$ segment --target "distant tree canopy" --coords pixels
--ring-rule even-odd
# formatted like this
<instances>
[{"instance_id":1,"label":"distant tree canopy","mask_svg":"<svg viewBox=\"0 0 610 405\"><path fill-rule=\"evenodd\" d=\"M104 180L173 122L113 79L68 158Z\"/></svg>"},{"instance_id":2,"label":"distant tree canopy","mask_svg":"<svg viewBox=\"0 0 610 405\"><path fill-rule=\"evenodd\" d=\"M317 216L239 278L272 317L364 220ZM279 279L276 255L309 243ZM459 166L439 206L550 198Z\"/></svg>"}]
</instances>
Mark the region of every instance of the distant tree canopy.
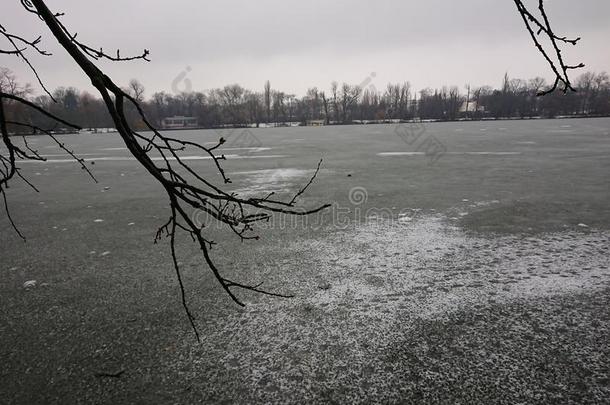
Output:
<instances>
[{"instance_id":1,"label":"distant tree canopy","mask_svg":"<svg viewBox=\"0 0 610 405\"><path fill-rule=\"evenodd\" d=\"M410 83L390 84L382 91L370 86L364 89L354 85L332 83L328 93L312 87L301 97L272 89L268 81L260 92L246 89L237 84L202 92L198 91L175 94L157 91L146 100L144 86L134 79L125 90L140 102L151 122L160 127L163 118L175 116L197 117L200 127L244 126L265 123L283 124L288 122L345 124L361 121L405 120L418 118L440 120L529 117L582 116L599 116L610 115L610 79L607 73L586 72L576 78L574 85L578 92L557 92L541 97L536 96L548 84L541 77L528 80L505 77L501 87L495 88L488 86L460 88L453 86L414 92ZM11 71L0 67L0 87L6 92L21 95L43 108L85 128L108 128L114 125L102 99L72 87L61 87L52 92L54 103L48 95L34 96L30 84L21 85ZM24 108L20 103L8 103L7 116L14 116L42 127L48 127L50 119L34 110ZM128 116L134 127L144 127L133 110Z\"/></svg>"},{"instance_id":2,"label":"distant tree canopy","mask_svg":"<svg viewBox=\"0 0 610 405\"><path fill-rule=\"evenodd\" d=\"M415 118L444 120L513 117L554 117L560 115L610 115L609 79L606 73L584 73L573 83L569 73L573 70L583 68L584 63L570 64L564 59L562 47L578 44L581 38L569 38L557 34L552 28L543 0L532 1L528 6L523 0L512 0L534 44L554 75L553 83L547 83L541 78L526 80L505 78L501 88L497 89L487 86L472 89L468 84L465 93L455 86L421 90L415 93L409 83L390 84L381 92L373 86L363 87L332 82L328 93L311 87L303 97L272 89L268 80L261 90L249 90L235 84L207 91L184 92L177 94L158 92L146 100L144 86L136 79L131 80L122 91L138 103L140 110L129 102L125 107L125 117L133 128L144 129L150 124L161 127L164 118L175 116L197 117L200 127L208 128L230 126L258 125L262 122L280 124L288 122L338 124L366 121L398 120ZM0 91L26 99L44 110L82 127L91 128L114 127L114 120L108 110L108 101L73 88L59 88L52 92L47 89L23 51L29 48L47 57L51 55L39 47L41 37L31 41L6 31L0 24L0 33L13 48L0 49L0 53L21 58L31 69L42 88L44 94L35 98L31 85L20 85L14 74L6 68L0 68ZM47 128L52 122L51 118L18 102L5 100L7 121L25 122ZM146 50L140 55L125 58L117 51L116 55L111 55L73 39L73 44L91 60L105 59L114 61L147 60L150 52ZM25 9L39 16L37 8L45 3L20 0ZM8 125L11 132L28 129ZM68 34L68 29L59 22L59 29ZM140 113L145 113L148 124L143 121ZM60 19L64 14L58 13L56 17Z\"/></svg>"}]
</instances>

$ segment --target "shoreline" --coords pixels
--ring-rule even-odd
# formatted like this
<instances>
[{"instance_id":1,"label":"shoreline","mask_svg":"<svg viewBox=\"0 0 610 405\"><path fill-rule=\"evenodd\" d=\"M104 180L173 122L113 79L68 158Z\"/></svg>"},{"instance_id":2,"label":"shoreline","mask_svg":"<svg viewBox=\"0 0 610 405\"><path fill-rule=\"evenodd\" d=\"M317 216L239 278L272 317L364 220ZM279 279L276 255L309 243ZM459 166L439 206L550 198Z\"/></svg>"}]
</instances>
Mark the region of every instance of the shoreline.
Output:
<instances>
[{"instance_id":1,"label":"shoreline","mask_svg":"<svg viewBox=\"0 0 610 405\"><path fill-rule=\"evenodd\" d=\"M406 120L402 119L378 121L356 120L349 123L334 123L319 125L302 125L298 122L293 122L280 125L267 125L263 126L249 125L236 125L220 127L196 127L174 128L157 128L158 131L176 131L199 130L263 129L279 128L310 127L356 126L371 125L388 125L418 123L448 123L453 122L457 123L470 122L488 122L511 121L533 121L552 120L609 118L610 115L570 115L568 116L546 117L537 116L533 117L509 117L493 118L469 119L448 120L430 119L416 119ZM94 135L115 134L119 131L110 131L111 128L100 128L103 129L108 129L108 131L101 132L96 132L89 130L62 132L53 133L53 135L72 135L89 134ZM9 133L10 137L19 136L44 136L47 134L25 134ZM145 129L138 132L151 132L149 129Z\"/></svg>"}]
</instances>

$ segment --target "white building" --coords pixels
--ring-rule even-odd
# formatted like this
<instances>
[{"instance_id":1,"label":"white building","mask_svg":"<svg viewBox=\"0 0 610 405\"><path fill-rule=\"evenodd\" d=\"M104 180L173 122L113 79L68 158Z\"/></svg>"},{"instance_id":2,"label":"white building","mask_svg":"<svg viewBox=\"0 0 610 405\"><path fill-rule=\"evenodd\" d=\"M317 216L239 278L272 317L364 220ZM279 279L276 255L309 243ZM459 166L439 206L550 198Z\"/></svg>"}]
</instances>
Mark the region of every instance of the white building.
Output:
<instances>
[{"instance_id":1,"label":"white building","mask_svg":"<svg viewBox=\"0 0 610 405\"><path fill-rule=\"evenodd\" d=\"M461 113L480 112L485 112L485 107L478 104L475 100L470 100L472 101L464 101L459 109L460 114Z\"/></svg>"},{"instance_id":2,"label":"white building","mask_svg":"<svg viewBox=\"0 0 610 405\"><path fill-rule=\"evenodd\" d=\"M172 117L168 117L163 119L161 123L162 127L167 129L186 128L194 128L198 126L198 120L196 117L174 116Z\"/></svg>"}]
</instances>

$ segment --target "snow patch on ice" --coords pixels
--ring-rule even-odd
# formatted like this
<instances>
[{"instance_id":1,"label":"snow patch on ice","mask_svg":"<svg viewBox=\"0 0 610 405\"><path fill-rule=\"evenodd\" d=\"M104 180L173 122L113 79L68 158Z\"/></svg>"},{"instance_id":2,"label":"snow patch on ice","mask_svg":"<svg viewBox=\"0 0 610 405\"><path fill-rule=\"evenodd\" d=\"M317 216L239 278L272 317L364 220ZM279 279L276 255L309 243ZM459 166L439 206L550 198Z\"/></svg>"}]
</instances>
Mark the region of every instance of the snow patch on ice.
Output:
<instances>
[{"instance_id":1,"label":"snow patch on ice","mask_svg":"<svg viewBox=\"0 0 610 405\"><path fill-rule=\"evenodd\" d=\"M236 172L231 175L232 178L237 177L243 179L244 186L235 191L241 195L251 195L261 193L265 193L276 192L274 193L288 192L292 190L296 191L301 184L299 183L306 181L307 177L312 176L314 172L311 170L307 170L292 168L283 168L279 169L268 169L252 171Z\"/></svg>"}]
</instances>

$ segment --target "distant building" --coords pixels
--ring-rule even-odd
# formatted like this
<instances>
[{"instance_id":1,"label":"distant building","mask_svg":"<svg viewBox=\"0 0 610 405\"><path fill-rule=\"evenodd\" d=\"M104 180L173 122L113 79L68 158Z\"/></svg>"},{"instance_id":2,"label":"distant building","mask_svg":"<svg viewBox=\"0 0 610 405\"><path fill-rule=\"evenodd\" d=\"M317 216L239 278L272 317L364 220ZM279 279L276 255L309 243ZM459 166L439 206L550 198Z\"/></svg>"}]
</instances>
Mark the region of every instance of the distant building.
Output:
<instances>
[{"instance_id":1,"label":"distant building","mask_svg":"<svg viewBox=\"0 0 610 405\"><path fill-rule=\"evenodd\" d=\"M187 128L194 128L198 127L198 119L195 117L178 116L169 117L165 118L161 121L161 126L166 129Z\"/></svg>"},{"instance_id":2,"label":"distant building","mask_svg":"<svg viewBox=\"0 0 610 405\"><path fill-rule=\"evenodd\" d=\"M485 112L485 107L480 105L476 102L476 101L473 100L469 101L464 101L459 109L459 112L462 113L481 112Z\"/></svg>"}]
</instances>

